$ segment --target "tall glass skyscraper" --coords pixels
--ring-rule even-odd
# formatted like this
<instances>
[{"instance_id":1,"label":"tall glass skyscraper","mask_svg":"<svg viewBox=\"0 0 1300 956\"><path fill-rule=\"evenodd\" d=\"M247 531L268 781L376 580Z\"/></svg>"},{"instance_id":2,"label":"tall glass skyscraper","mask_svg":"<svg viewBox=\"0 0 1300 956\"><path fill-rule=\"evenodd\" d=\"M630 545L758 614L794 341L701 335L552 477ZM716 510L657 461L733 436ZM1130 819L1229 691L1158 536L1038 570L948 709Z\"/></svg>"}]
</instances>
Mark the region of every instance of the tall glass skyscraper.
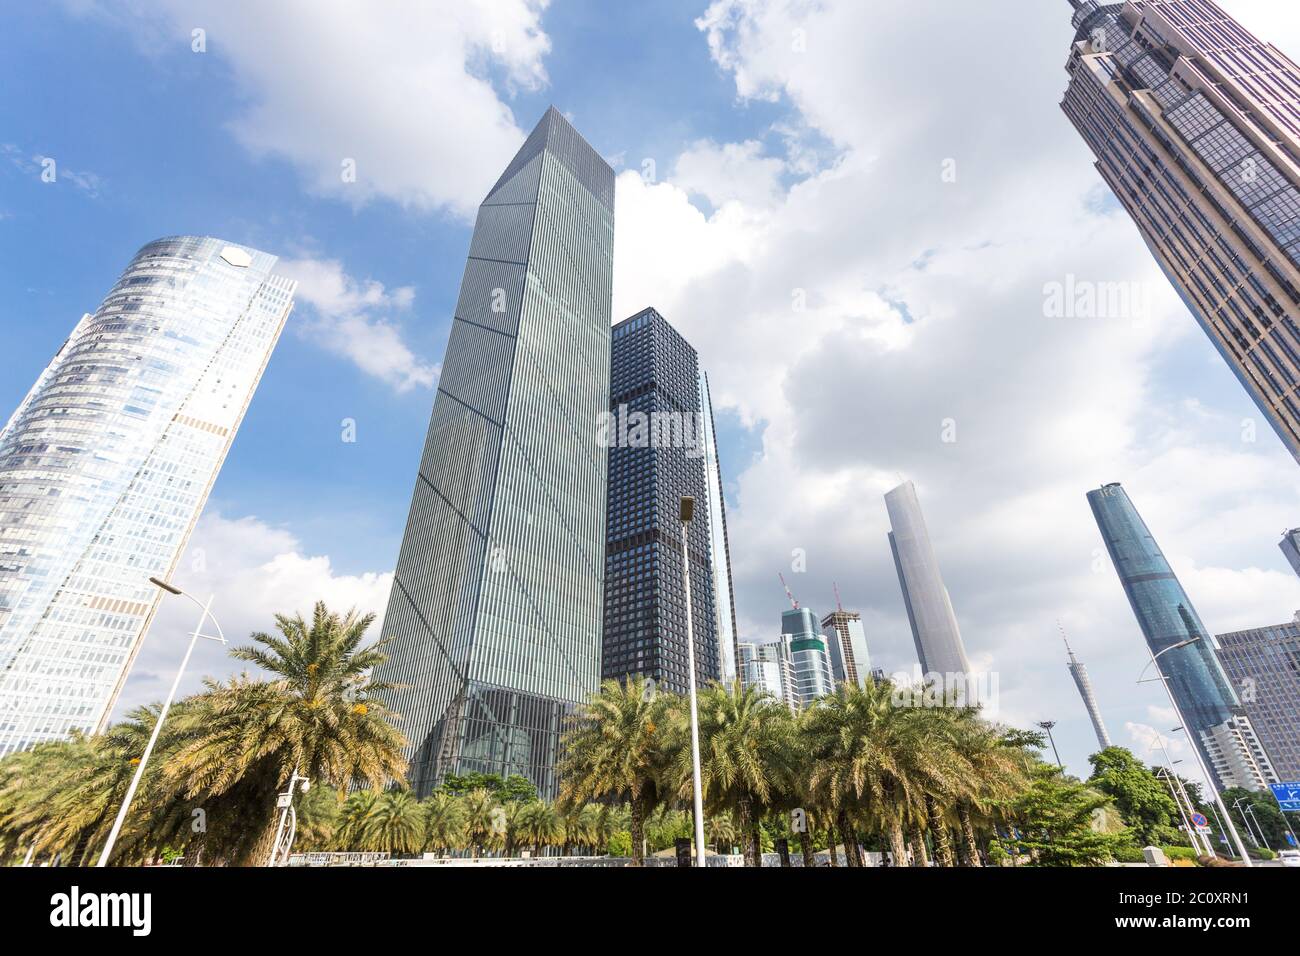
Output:
<instances>
[{"instance_id":1,"label":"tall glass skyscraper","mask_svg":"<svg viewBox=\"0 0 1300 956\"><path fill-rule=\"evenodd\" d=\"M540 121L479 207L385 620L388 658L375 677L402 685L384 694L408 738L409 778L417 793L426 794L448 773L522 773L546 796L555 793L554 765L563 715L599 687L605 532L606 450L598 439L599 422L609 406L614 177L612 169L553 107Z\"/></svg>"},{"instance_id":2,"label":"tall glass skyscraper","mask_svg":"<svg viewBox=\"0 0 1300 956\"><path fill-rule=\"evenodd\" d=\"M943 582L914 485L909 481L886 493L885 500L892 530L888 535L921 668L924 673L944 675L970 675L970 668L949 594Z\"/></svg>"},{"instance_id":3,"label":"tall glass skyscraper","mask_svg":"<svg viewBox=\"0 0 1300 956\"><path fill-rule=\"evenodd\" d=\"M1291 453L1300 459L1300 176L1300 68L1273 46L1256 38L1210 0L1140 0L1102 5L1094 0L1072 0L1076 33L1067 67L1071 78L1062 108L1099 159L1095 167L1134 220L1153 255L1194 316Z\"/></svg>"},{"instance_id":4,"label":"tall glass skyscraper","mask_svg":"<svg viewBox=\"0 0 1300 956\"><path fill-rule=\"evenodd\" d=\"M714 586L715 627L720 676L723 685L730 686L739 678L739 638L729 544L725 499L709 383L707 373L702 371L699 378L709 525L710 537L710 556Z\"/></svg>"},{"instance_id":5,"label":"tall glass skyscraper","mask_svg":"<svg viewBox=\"0 0 1300 956\"><path fill-rule=\"evenodd\" d=\"M148 577L170 578L235 436L290 311L295 283L272 273L277 257L218 239L186 236L161 239L140 249L93 315L85 315L0 433L0 756L79 730L93 731L105 725L160 598Z\"/></svg>"},{"instance_id":6,"label":"tall glass skyscraper","mask_svg":"<svg viewBox=\"0 0 1300 956\"><path fill-rule=\"evenodd\" d=\"M1237 786L1259 789L1275 778L1245 713L1216 656L1216 644L1124 489L1116 482L1088 493L1087 497L1107 549L1151 654L1160 656L1157 664L1180 708L1187 730L1220 788ZM1167 650L1182 641L1193 641L1186 646Z\"/></svg>"},{"instance_id":7,"label":"tall glass skyscraper","mask_svg":"<svg viewBox=\"0 0 1300 956\"><path fill-rule=\"evenodd\" d=\"M682 696L688 692L687 609L683 579L680 498L688 494L699 502L688 530L691 582L691 603L697 687L720 678L713 581L704 434L701 424L698 359L695 349L652 307L613 326L609 416L605 442L609 447L602 678L621 679L633 673L650 677L663 689Z\"/></svg>"}]
</instances>

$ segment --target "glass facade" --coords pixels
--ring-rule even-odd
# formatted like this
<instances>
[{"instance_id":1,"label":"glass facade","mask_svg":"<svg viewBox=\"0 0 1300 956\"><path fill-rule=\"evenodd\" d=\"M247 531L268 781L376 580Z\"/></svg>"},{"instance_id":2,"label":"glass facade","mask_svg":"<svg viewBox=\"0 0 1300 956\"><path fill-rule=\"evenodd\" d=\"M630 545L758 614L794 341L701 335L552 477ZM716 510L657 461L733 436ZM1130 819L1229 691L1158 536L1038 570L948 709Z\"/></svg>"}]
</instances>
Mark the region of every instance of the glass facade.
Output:
<instances>
[{"instance_id":1,"label":"glass facade","mask_svg":"<svg viewBox=\"0 0 1300 956\"><path fill-rule=\"evenodd\" d=\"M885 499L892 530L888 535L921 669L927 674L968 676L970 668L950 598L942 579L914 485L909 481L887 493Z\"/></svg>"},{"instance_id":2,"label":"glass facade","mask_svg":"<svg viewBox=\"0 0 1300 956\"><path fill-rule=\"evenodd\" d=\"M822 632L827 641L836 683L848 682L864 686L870 673L870 661L864 629L860 613L845 611L841 608L822 619Z\"/></svg>"},{"instance_id":3,"label":"glass facade","mask_svg":"<svg viewBox=\"0 0 1300 956\"><path fill-rule=\"evenodd\" d=\"M1132 217L1152 253L1201 326L1290 452L1300 459L1300 187L1300 68L1274 47L1257 39L1210 0L1134 0L1130 3L1101 5L1092 0L1073 0L1076 37L1067 66L1071 81L1061 107L1097 157L1096 169Z\"/></svg>"},{"instance_id":4,"label":"glass facade","mask_svg":"<svg viewBox=\"0 0 1300 956\"><path fill-rule=\"evenodd\" d=\"M697 353L655 309L646 309L613 327L612 340L608 496L602 677L620 679L632 673L652 677L664 690L683 695L688 692L685 588L683 582L679 502L683 494L695 497L697 504L688 534L697 687L720 678L711 554L712 541L706 472L705 434L702 428Z\"/></svg>"},{"instance_id":5,"label":"glass facade","mask_svg":"<svg viewBox=\"0 0 1300 956\"><path fill-rule=\"evenodd\" d=\"M1283 624L1218 635L1220 661L1233 684L1276 774L1285 782L1300 781L1300 614L1296 620Z\"/></svg>"},{"instance_id":6,"label":"glass facade","mask_svg":"<svg viewBox=\"0 0 1300 956\"><path fill-rule=\"evenodd\" d=\"M833 692L835 682L827 641L818 630L816 617L809 608L797 607L782 613L782 642L786 656L790 664L791 687L790 702L798 708L806 707L816 700Z\"/></svg>"},{"instance_id":7,"label":"glass facade","mask_svg":"<svg viewBox=\"0 0 1300 956\"><path fill-rule=\"evenodd\" d=\"M1256 755L1242 748L1237 725L1247 726L1246 715L1218 660L1214 638L1209 634L1158 546L1124 489L1114 482L1086 495L1108 552L1151 653L1160 656L1157 665L1169 685L1193 741L1199 747L1220 788L1231 786L1255 787L1257 780L1242 779L1240 765L1257 764ZM1183 648L1167 650L1183 641L1194 641Z\"/></svg>"},{"instance_id":8,"label":"glass facade","mask_svg":"<svg viewBox=\"0 0 1300 956\"><path fill-rule=\"evenodd\" d=\"M1290 565L1297 575L1300 575L1300 529L1291 529L1286 532L1283 538L1279 543L1279 547Z\"/></svg>"},{"instance_id":9,"label":"glass facade","mask_svg":"<svg viewBox=\"0 0 1300 956\"><path fill-rule=\"evenodd\" d=\"M793 701L793 678L783 642L760 644L742 642L737 646L738 662L738 678L743 688L753 688L777 701L785 702L793 710L796 706Z\"/></svg>"},{"instance_id":10,"label":"glass facade","mask_svg":"<svg viewBox=\"0 0 1300 956\"><path fill-rule=\"evenodd\" d=\"M609 407L614 175L610 167L553 107L544 116L479 207L385 620L388 659L375 676L402 685L385 695L409 740L409 779L418 794L427 794L447 773L486 772L526 775L543 795L555 795L554 765L563 715L599 687L605 529L606 451L598 439L599 418Z\"/></svg>"},{"instance_id":11,"label":"glass facade","mask_svg":"<svg viewBox=\"0 0 1300 956\"><path fill-rule=\"evenodd\" d=\"M720 678L724 685L730 686L738 679L739 639L729 545L725 499L709 383L707 373L701 372L699 379L705 461L710 542L710 555L714 581L715 605L715 627L718 650Z\"/></svg>"},{"instance_id":12,"label":"glass facade","mask_svg":"<svg viewBox=\"0 0 1300 956\"><path fill-rule=\"evenodd\" d=\"M0 433L0 756L78 730L93 731L105 724L157 605L160 594L147 578L169 578L194 526L290 312L295 283L272 273L277 257L212 238L172 236L149 244L138 252L94 314L85 315Z\"/></svg>"}]
</instances>

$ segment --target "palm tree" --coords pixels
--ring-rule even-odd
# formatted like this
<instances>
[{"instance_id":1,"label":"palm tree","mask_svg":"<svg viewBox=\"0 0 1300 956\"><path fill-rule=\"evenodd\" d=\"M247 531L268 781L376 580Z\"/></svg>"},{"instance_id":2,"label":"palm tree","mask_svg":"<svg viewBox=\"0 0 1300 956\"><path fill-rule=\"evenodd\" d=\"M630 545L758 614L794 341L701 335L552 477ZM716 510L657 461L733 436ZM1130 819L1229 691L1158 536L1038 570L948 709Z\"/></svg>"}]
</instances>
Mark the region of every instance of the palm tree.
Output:
<instances>
[{"instance_id":1,"label":"palm tree","mask_svg":"<svg viewBox=\"0 0 1300 956\"><path fill-rule=\"evenodd\" d=\"M344 789L357 780L375 789L402 778L406 765L401 753L406 740L390 721L394 716L372 694L389 686L369 680L370 670L385 659L378 645L360 646L374 615L333 614L321 602L315 606L310 626L302 617L275 616L280 637L257 632L251 636L256 646L237 648L231 655L270 671L276 678L267 682L242 675L223 683L208 680L206 692L191 699L194 738L184 743L166 766L161 779L173 796L200 800L224 821L223 832L233 835L224 851L236 862L260 862L275 834L274 795L295 769L318 784Z\"/></svg>"},{"instance_id":2,"label":"palm tree","mask_svg":"<svg viewBox=\"0 0 1300 956\"><path fill-rule=\"evenodd\" d=\"M737 840L737 831L730 813L724 812L710 814L706 820L706 841L714 845L717 852L721 853L724 846L729 850L734 846Z\"/></svg>"},{"instance_id":3,"label":"palm tree","mask_svg":"<svg viewBox=\"0 0 1300 956\"><path fill-rule=\"evenodd\" d=\"M718 813L733 809L748 866L761 866L761 847L758 828L760 819L786 785L790 769L787 764L793 725L788 709L755 688L725 687L715 683L698 696L698 715L701 767L701 786L709 813ZM674 766L678 797L688 800L693 789L690 746L679 746ZM683 738L686 732L684 720L679 720L676 733Z\"/></svg>"},{"instance_id":4,"label":"palm tree","mask_svg":"<svg viewBox=\"0 0 1300 956\"><path fill-rule=\"evenodd\" d=\"M819 803L831 810L842 830L849 814L861 811L887 835L896 866L907 859L904 827L917 818L923 805L927 745L915 710L893 706L891 683L870 681L863 687L842 683L834 694L821 699L801 723L801 735L812 763L808 782ZM853 849L846 838L846 852L851 866L855 864Z\"/></svg>"},{"instance_id":5,"label":"palm tree","mask_svg":"<svg viewBox=\"0 0 1300 956\"><path fill-rule=\"evenodd\" d=\"M521 830L526 836L533 848L534 856L541 857L546 846L554 845L563 835L563 828L558 814L552 805L539 801L534 801L524 805L521 822Z\"/></svg>"},{"instance_id":6,"label":"palm tree","mask_svg":"<svg viewBox=\"0 0 1300 956\"><path fill-rule=\"evenodd\" d=\"M992 829L996 821L999 807L1029 785L1029 763L1017 740L980 720L968 717L960 723L953 738L954 749L966 765L969 785L958 794L957 821L964 844L967 866L982 866L976 831L977 825Z\"/></svg>"},{"instance_id":7,"label":"palm tree","mask_svg":"<svg viewBox=\"0 0 1300 956\"><path fill-rule=\"evenodd\" d=\"M158 704L132 710L124 721L111 726L103 735L93 737L78 733L65 740L40 744L0 762L0 830L6 842L41 856L60 855L63 861L74 865L91 863L99 856L157 718ZM159 770L177 744L176 720L165 727L117 842L114 863L139 862L169 841L185 840L196 829L201 837L203 827L190 819L191 806L161 801L158 789ZM182 702L172 712L180 721L187 706Z\"/></svg>"},{"instance_id":8,"label":"palm tree","mask_svg":"<svg viewBox=\"0 0 1300 956\"><path fill-rule=\"evenodd\" d=\"M465 831L465 820L464 809L460 800L445 792L436 791L425 802L425 838L423 849L439 855L443 855L461 846Z\"/></svg>"},{"instance_id":9,"label":"palm tree","mask_svg":"<svg viewBox=\"0 0 1300 956\"><path fill-rule=\"evenodd\" d=\"M561 783L558 807L567 813L589 801L610 799L625 800L629 806L633 867L644 863L644 821L660 800L661 781L669 756L664 747L672 697L648 692L643 677L630 677L623 683L608 679L571 720L563 739L559 771Z\"/></svg>"},{"instance_id":10,"label":"palm tree","mask_svg":"<svg viewBox=\"0 0 1300 956\"><path fill-rule=\"evenodd\" d=\"M352 793L343 804L333 838L336 849L343 851L364 851L369 849L369 823L379 801L379 794L373 790L359 790Z\"/></svg>"},{"instance_id":11,"label":"palm tree","mask_svg":"<svg viewBox=\"0 0 1300 956\"><path fill-rule=\"evenodd\" d=\"M461 798L465 829L473 858L477 859L483 850L496 843L498 836L505 836L506 824L505 811L498 803L490 791L480 788L470 792Z\"/></svg>"},{"instance_id":12,"label":"palm tree","mask_svg":"<svg viewBox=\"0 0 1300 956\"><path fill-rule=\"evenodd\" d=\"M415 853L423 843L424 833L424 814L418 801L408 789L390 789L377 799L365 824L365 840L369 850L399 854Z\"/></svg>"}]
</instances>

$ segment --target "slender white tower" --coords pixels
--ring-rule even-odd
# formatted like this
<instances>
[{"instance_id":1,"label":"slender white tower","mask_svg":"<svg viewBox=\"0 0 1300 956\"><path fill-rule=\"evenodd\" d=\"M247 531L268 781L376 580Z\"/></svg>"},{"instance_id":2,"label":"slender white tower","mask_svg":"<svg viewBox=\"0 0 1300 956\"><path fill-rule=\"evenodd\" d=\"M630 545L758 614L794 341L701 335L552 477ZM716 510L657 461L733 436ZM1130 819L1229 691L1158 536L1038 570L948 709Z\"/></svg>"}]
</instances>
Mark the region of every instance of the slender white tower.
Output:
<instances>
[{"instance_id":1,"label":"slender white tower","mask_svg":"<svg viewBox=\"0 0 1300 956\"><path fill-rule=\"evenodd\" d=\"M1085 665L1075 657L1062 628L1062 637L1067 650L1068 660L1068 668L1082 698L1097 737L1100 748L1105 749L1112 745L1103 721Z\"/></svg>"}]
</instances>

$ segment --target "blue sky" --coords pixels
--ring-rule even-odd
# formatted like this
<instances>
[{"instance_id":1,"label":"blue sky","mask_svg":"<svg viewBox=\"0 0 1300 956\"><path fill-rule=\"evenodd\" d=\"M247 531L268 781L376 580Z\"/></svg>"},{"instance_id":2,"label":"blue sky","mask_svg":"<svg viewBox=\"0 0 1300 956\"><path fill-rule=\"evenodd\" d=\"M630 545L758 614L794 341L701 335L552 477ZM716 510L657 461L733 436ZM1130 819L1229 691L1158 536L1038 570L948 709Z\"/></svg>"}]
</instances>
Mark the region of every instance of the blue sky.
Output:
<instances>
[{"instance_id":1,"label":"blue sky","mask_svg":"<svg viewBox=\"0 0 1300 956\"><path fill-rule=\"evenodd\" d=\"M350 274L415 291L413 308L392 318L413 351L428 363L440 362L472 223L456 216L379 201L358 207L304 193L296 170L280 159L251 157L226 129L245 99L220 51L225 38L212 33L206 55L193 53L187 32L175 29L171 47L141 51L130 24L65 15L56 8L27 5L7 11L5 35L25 38L0 62L0 80L10 93L0 103L0 126L20 157L49 156L71 172L94 174L94 189L67 180L44 184L29 164L1 163L0 294L10 315L0 367L0 405L11 409L83 311L91 312L134 250L155 236L184 233L213 234L288 257L304 252L341 261ZM344 573L389 566L396 553L432 395L427 387L399 393L291 328L284 336L214 493L213 505L291 526L311 553L329 553ZM628 17L612 18L597 1L556 5L546 18L555 45L545 64L552 81L544 90L522 92L509 103L521 128L528 128L553 100L580 125L585 135L605 155L676 155L688 142L706 135L734 138L762 134L773 109L733 109L730 85L715 69L693 23L695 5L683 3L628 9ZM341 443L339 422L357 419L359 442ZM724 435L732 454L746 454L744 436Z\"/></svg>"},{"instance_id":2,"label":"blue sky","mask_svg":"<svg viewBox=\"0 0 1300 956\"><path fill-rule=\"evenodd\" d=\"M807 605L825 611L837 582L846 606L861 609L877 664L908 667L915 657L886 543L882 495L902 476L916 481L971 658L999 671L1006 720L1056 719L1063 757L1081 773L1092 733L1066 673L1057 619L1090 669L1115 739L1138 748L1167 718L1154 691L1133 685L1144 651L1111 568L1093 569L1099 542L1083 494L1107 480L1124 481L1213 631L1284 621L1300 606L1300 585L1275 548L1280 530L1300 523L1296 465L1263 425L1255 442L1241 440L1253 407L1172 292L1092 168L1089 152L1059 110L1070 33L1066 0L972 5L936 0L699 0L617 5L586 0L387 4L70 1L6 6L0 21L0 406L12 408L81 314L94 308L136 248L159 235L211 234L277 253L301 280L297 305L192 543L209 561L181 565L193 589L213 591L228 633L269 626L269 613L321 597L382 612L477 203L535 120L553 102L618 169L614 320L654 303L697 347L712 377L728 491L740 618L746 639L774 638L784 603L778 571ZM1150 295L1144 314L1109 320L1048 319L1043 287L1066 278L1138 282ZM167 640L185 621L168 609L151 632L126 694L128 704L159 696L174 660ZM1300 51L1300 14L1264 0L1223 0L1223 5L1294 56ZM359 159L355 189L338 183L340 159ZM58 161L59 181L41 183L37 156ZM956 420L959 442L940 442L940 423ZM356 419L358 442L340 441L342 419ZM214 647L198 670L229 669ZM206 53L191 51L192 29L206 29ZM939 177L949 159L959 172L955 184Z\"/></svg>"}]
</instances>

